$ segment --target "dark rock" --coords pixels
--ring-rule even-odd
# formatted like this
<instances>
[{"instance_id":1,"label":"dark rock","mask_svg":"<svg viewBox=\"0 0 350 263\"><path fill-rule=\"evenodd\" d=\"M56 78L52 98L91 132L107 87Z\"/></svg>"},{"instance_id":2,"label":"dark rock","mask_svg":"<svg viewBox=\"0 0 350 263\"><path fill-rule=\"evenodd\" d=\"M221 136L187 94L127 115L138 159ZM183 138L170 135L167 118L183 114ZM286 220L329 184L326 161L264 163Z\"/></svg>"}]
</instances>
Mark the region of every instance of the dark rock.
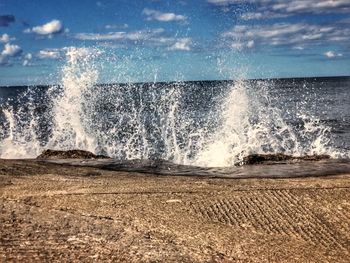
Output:
<instances>
[{"instance_id":1,"label":"dark rock","mask_svg":"<svg viewBox=\"0 0 350 263\"><path fill-rule=\"evenodd\" d=\"M48 149L41 153L37 158L38 159L109 159L110 157L102 155L96 155L88 151L80 150L66 150L68 151L52 150Z\"/></svg>"},{"instance_id":2,"label":"dark rock","mask_svg":"<svg viewBox=\"0 0 350 263\"><path fill-rule=\"evenodd\" d=\"M330 159L330 156L328 155L313 155L309 156L307 155L299 158L302 160L311 161L317 161L326 159Z\"/></svg>"},{"instance_id":3,"label":"dark rock","mask_svg":"<svg viewBox=\"0 0 350 263\"><path fill-rule=\"evenodd\" d=\"M249 155L243 158L243 164L246 165L258 164L267 163L285 162L300 161L317 161L325 159L329 159L331 157L328 155L307 155L299 157L277 153L279 154L255 154Z\"/></svg>"}]
</instances>

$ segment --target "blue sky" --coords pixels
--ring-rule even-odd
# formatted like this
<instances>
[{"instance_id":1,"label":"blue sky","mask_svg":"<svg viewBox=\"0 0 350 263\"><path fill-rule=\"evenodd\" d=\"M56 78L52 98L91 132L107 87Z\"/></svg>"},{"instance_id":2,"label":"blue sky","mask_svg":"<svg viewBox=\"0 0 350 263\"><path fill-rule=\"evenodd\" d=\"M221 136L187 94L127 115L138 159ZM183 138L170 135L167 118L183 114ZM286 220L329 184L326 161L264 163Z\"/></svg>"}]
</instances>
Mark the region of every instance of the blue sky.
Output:
<instances>
[{"instance_id":1,"label":"blue sky","mask_svg":"<svg viewBox=\"0 0 350 263\"><path fill-rule=\"evenodd\" d=\"M238 77L255 78L350 75L350 0L248 0L244 1L238 0L153 0L75 1L69 0L47 1L0 0L0 85L46 84L59 82L60 70L65 61L65 53L69 47L90 47L93 53L98 49L104 53L96 62L100 71L100 82L195 80L212 79L233 79Z\"/></svg>"}]
</instances>

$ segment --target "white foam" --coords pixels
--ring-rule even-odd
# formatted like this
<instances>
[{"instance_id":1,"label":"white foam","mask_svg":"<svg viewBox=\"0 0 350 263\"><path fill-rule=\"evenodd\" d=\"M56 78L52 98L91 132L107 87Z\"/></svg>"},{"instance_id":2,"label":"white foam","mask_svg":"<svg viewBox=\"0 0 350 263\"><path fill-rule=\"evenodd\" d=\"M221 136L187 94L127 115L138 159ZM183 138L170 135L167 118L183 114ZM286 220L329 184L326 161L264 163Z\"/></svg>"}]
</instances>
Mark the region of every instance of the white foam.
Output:
<instances>
[{"instance_id":1,"label":"white foam","mask_svg":"<svg viewBox=\"0 0 350 263\"><path fill-rule=\"evenodd\" d=\"M334 150L330 136L330 129L305 112L299 112L297 117L303 121L304 128L298 130L287 123L283 116L283 111L275 106L269 93L271 82L258 82L254 88L246 81L236 81L228 90L216 106L214 105L201 126L194 124L195 120L182 112L182 92L187 92L180 83L169 84L161 90L155 86L147 87L152 92L147 92L135 85L117 86L110 89L97 89L94 85L98 82L100 70L98 60L103 53L97 49L79 48L66 48L66 63L62 69L61 92L56 92L59 87L52 87L49 91L52 125L51 133L45 143L36 136L40 125L33 105L16 111L11 108L4 110L7 127L2 133L5 138L1 141L0 158L34 158L43 150L48 148L61 150L80 149L108 155L122 160L160 158L176 163L210 167L220 167L231 166L242 161L243 157L253 153L282 153L296 155L328 154L334 157L345 157L344 153ZM212 130L213 123L217 126ZM115 68L121 68L119 64Z\"/></svg>"},{"instance_id":2,"label":"white foam","mask_svg":"<svg viewBox=\"0 0 350 263\"><path fill-rule=\"evenodd\" d=\"M62 69L62 81L63 93L54 99L53 108L53 116L54 120L52 136L46 147L49 148L64 150L73 149L83 149L96 152L96 144L94 132L89 130L89 117L86 110L86 105L90 103L87 99L98 79L99 74L94 61L100 53L97 49L77 48L68 48L66 51L66 63Z\"/></svg>"}]
</instances>

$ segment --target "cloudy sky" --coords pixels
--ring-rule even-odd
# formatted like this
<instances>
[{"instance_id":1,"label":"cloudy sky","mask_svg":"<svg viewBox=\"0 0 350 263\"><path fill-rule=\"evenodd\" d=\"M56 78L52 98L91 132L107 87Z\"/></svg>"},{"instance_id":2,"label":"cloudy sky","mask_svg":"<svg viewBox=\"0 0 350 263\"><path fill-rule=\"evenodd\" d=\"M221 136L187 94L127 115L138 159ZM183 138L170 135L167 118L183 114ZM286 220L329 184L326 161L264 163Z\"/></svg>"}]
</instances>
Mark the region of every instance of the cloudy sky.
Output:
<instances>
[{"instance_id":1,"label":"cloudy sky","mask_svg":"<svg viewBox=\"0 0 350 263\"><path fill-rule=\"evenodd\" d=\"M15 0L0 0L0 85L44 84L58 82L60 77L59 73L65 62L65 53L69 47L87 47L93 52L101 49L103 55L94 63L99 65L101 82L192 80L209 79L233 79L239 77L256 78L318 76L350 75L350 0L344 0L194 0L118 0L82 1L62 0L58 1L36 0L31 1Z\"/></svg>"}]
</instances>

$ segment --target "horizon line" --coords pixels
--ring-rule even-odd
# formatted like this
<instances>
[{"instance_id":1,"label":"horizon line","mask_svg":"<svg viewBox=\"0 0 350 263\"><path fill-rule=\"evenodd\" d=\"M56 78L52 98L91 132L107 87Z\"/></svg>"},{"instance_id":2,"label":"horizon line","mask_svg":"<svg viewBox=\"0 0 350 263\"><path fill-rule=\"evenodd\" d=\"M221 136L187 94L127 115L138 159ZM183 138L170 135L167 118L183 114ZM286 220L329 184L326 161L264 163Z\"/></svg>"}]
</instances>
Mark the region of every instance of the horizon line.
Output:
<instances>
[{"instance_id":1,"label":"horizon line","mask_svg":"<svg viewBox=\"0 0 350 263\"><path fill-rule=\"evenodd\" d=\"M325 79L346 78L350 78L350 75L341 75L337 76L318 76L296 77L284 77L278 78L280 77L266 78L259 78L237 79L225 79L219 80L221 79L201 80L174 80L170 81L142 82L124 82L116 83L118 82L104 83L100 83L94 84L94 86L98 86L121 85L134 85L157 84L183 83L198 82L233 82L242 80L245 81L261 81L292 80L296 80L319 79ZM18 88L25 87L40 87L57 86L61 86L61 84L31 84L29 85L1 85L0 88L5 88L14 87Z\"/></svg>"}]
</instances>

